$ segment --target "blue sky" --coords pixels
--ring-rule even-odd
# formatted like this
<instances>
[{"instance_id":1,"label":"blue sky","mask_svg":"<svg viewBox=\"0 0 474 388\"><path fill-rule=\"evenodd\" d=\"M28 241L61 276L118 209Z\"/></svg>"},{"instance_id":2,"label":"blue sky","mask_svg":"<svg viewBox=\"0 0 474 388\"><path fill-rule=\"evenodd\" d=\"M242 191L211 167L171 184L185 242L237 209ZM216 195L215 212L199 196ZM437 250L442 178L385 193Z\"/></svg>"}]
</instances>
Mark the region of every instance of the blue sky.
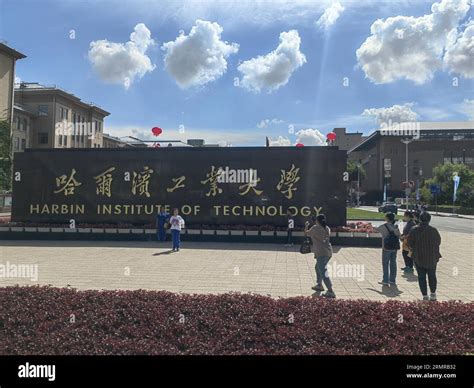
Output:
<instances>
[{"instance_id":1,"label":"blue sky","mask_svg":"<svg viewBox=\"0 0 474 388\"><path fill-rule=\"evenodd\" d=\"M472 118L474 76L466 61L473 59L469 46L474 28L469 0L441 0L432 8L434 1L260 1L113 1L0 0L0 38L28 56L17 64L17 75L22 81L54 84L102 107L112 114L106 119L105 131L120 136L132 134L147 138L153 125L163 127L163 139L204 137L208 142L227 142L233 145L265 145L265 135L283 144L301 141L308 145L315 144L334 127L342 126L351 131L371 132L381 121L414 118L425 121L462 121ZM208 58L196 58L204 47L212 51ZM379 30L371 34L371 25L380 18ZM432 27L428 33L418 26L417 21ZM297 31L284 36L279 52L280 33ZM124 83L124 68L133 75ZM195 40L189 39L193 25L196 30ZM110 53L110 48L123 50L120 55ZM186 45L178 41L180 30ZM95 50L91 50L91 42L99 42ZM135 31L138 37L133 41L129 35ZM269 66L267 74L261 65ZM162 45L173 42L167 49Z\"/></svg>"}]
</instances>

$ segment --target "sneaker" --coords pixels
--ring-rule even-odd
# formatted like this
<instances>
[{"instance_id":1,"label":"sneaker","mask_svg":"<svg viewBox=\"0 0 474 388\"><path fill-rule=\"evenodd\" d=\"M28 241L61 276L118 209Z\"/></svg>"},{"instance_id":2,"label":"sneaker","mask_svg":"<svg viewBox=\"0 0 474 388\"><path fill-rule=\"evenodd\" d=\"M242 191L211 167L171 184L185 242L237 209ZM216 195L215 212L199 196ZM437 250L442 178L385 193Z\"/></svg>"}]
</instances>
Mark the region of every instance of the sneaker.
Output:
<instances>
[{"instance_id":1,"label":"sneaker","mask_svg":"<svg viewBox=\"0 0 474 388\"><path fill-rule=\"evenodd\" d=\"M391 286L395 286L396 287L397 286L396 282L394 282L390 281L389 284Z\"/></svg>"},{"instance_id":2,"label":"sneaker","mask_svg":"<svg viewBox=\"0 0 474 388\"><path fill-rule=\"evenodd\" d=\"M335 293L330 291L328 291L324 292L323 294L320 294L324 297L329 298L336 298L336 297Z\"/></svg>"},{"instance_id":3,"label":"sneaker","mask_svg":"<svg viewBox=\"0 0 474 388\"><path fill-rule=\"evenodd\" d=\"M413 273L414 271L413 267L406 267L406 269L404 269L404 272L407 273Z\"/></svg>"},{"instance_id":4,"label":"sneaker","mask_svg":"<svg viewBox=\"0 0 474 388\"><path fill-rule=\"evenodd\" d=\"M437 297L436 293L431 293L430 296L429 300L432 301L437 301Z\"/></svg>"},{"instance_id":5,"label":"sneaker","mask_svg":"<svg viewBox=\"0 0 474 388\"><path fill-rule=\"evenodd\" d=\"M312 289L315 291L320 291L320 292L324 291L324 287L321 285L315 285L317 286L313 286Z\"/></svg>"},{"instance_id":6,"label":"sneaker","mask_svg":"<svg viewBox=\"0 0 474 388\"><path fill-rule=\"evenodd\" d=\"M380 284L384 286L389 286L389 283L387 282L382 281L377 284Z\"/></svg>"},{"instance_id":7,"label":"sneaker","mask_svg":"<svg viewBox=\"0 0 474 388\"><path fill-rule=\"evenodd\" d=\"M423 295L423 301L428 301L429 299L428 295Z\"/></svg>"},{"instance_id":8,"label":"sneaker","mask_svg":"<svg viewBox=\"0 0 474 388\"><path fill-rule=\"evenodd\" d=\"M410 268L406 266L401 268L402 271L405 271Z\"/></svg>"},{"instance_id":9,"label":"sneaker","mask_svg":"<svg viewBox=\"0 0 474 388\"><path fill-rule=\"evenodd\" d=\"M177 248L176 251L180 251L180 248Z\"/></svg>"}]
</instances>

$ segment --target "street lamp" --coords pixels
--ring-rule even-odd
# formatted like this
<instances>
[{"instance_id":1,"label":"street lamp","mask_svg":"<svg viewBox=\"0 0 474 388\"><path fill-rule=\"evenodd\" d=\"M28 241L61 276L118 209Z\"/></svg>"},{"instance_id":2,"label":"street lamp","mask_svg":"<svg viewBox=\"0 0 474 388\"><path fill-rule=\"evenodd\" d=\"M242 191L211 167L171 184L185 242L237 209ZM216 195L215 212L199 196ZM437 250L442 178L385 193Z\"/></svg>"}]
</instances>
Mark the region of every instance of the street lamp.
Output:
<instances>
[{"instance_id":1,"label":"street lamp","mask_svg":"<svg viewBox=\"0 0 474 388\"><path fill-rule=\"evenodd\" d=\"M406 210L408 210L408 202L409 198L408 191L409 190L408 185L409 180L408 161L408 144L409 144L415 140L412 137L411 139L407 138L405 139L401 139L401 142L405 144L406 152L406 160L405 164L406 176L406 180L407 186L405 191L406 203Z\"/></svg>"},{"instance_id":2,"label":"street lamp","mask_svg":"<svg viewBox=\"0 0 474 388\"><path fill-rule=\"evenodd\" d=\"M357 163L357 207L360 207L360 171L361 163Z\"/></svg>"}]
</instances>

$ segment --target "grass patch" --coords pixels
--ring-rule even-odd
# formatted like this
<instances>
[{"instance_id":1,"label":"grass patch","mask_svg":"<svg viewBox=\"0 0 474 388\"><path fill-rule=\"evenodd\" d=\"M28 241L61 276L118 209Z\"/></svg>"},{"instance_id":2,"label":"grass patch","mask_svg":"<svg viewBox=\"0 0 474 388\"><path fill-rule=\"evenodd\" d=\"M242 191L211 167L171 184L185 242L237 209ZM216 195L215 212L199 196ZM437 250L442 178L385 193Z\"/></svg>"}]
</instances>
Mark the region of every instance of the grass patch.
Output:
<instances>
[{"instance_id":1,"label":"grass patch","mask_svg":"<svg viewBox=\"0 0 474 388\"><path fill-rule=\"evenodd\" d=\"M371 211L354 208L347 208L347 220L384 220L386 214L382 213L374 212ZM395 219L399 220L403 217L397 215Z\"/></svg>"}]
</instances>

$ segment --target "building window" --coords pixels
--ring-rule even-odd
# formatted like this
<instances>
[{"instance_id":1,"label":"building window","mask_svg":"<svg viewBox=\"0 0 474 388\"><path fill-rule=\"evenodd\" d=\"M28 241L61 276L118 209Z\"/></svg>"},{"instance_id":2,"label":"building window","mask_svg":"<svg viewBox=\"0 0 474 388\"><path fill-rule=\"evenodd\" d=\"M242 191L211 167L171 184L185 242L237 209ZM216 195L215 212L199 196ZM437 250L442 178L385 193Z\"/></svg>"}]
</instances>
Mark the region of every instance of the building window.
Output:
<instances>
[{"instance_id":1,"label":"building window","mask_svg":"<svg viewBox=\"0 0 474 388\"><path fill-rule=\"evenodd\" d=\"M60 119L63 120L68 120L68 116L69 110L66 108L61 107L60 110Z\"/></svg>"},{"instance_id":2,"label":"building window","mask_svg":"<svg viewBox=\"0 0 474 388\"><path fill-rule=\"evenodd\" d=\"M63 135L59 135L58 140L58 142L59 146L62 146L62 143Z\"/></svg>"},{"instance_id":3,"label":"building window","mask_svg":"<svg viewBox=\"0 0 474 388\"><path fill-rule=\"evenodd\" d=\"M67 146L68 140L67 142L68 138L67 136L64 136L63 140L63 144L66 148Z\"/></svg>"},{"instance_id":4,"label":"building window","mask_svg":"<svg viewBox=\"0 0 474 388\"><path fill-rule=\"evenodd\" d=\"M21 150L25 150L26 146L26 139L21 139Z\"/></svg>"},{"instance_id":5,"label":"building window","mask_svg":"<svg viewBox=\"0 0 474 388\"><path fill-rule=\"evenodd\" d=\"M17 151L19 150L20 140L18 137L14 137L13 141L14 140L13 144L14 142L14 150Z\"/></svg>"},{"instance_id":6,"label":"building window","mask_svg":"<svg viewBox=\"0 0 474 388\"><path fill-rule=\"evenodd\" d=\"M23 120L23 130L26 131L28 130L28 121L25 117Z\"/></svg>"},{"instance_id":7,"label":"building window","mask_svg":"<svg viewBox=\"0 0 474 388\"><path fill-rule=\"evenodd\" d=\"M49 108L48 105L38 105L38 115L41 116L48 116L49 112Z\"/></svg>"},{"instance_id":8,"label":"building window","mask_svg":"<svg viewBox=\"0 0 474 388\"><path fill-rule=\"evenodd\" d=\"M48 144L49 140L48 135L48 133L39 133L38 136L38 140L39 144Z\"/></svg>"}]
</instances>

